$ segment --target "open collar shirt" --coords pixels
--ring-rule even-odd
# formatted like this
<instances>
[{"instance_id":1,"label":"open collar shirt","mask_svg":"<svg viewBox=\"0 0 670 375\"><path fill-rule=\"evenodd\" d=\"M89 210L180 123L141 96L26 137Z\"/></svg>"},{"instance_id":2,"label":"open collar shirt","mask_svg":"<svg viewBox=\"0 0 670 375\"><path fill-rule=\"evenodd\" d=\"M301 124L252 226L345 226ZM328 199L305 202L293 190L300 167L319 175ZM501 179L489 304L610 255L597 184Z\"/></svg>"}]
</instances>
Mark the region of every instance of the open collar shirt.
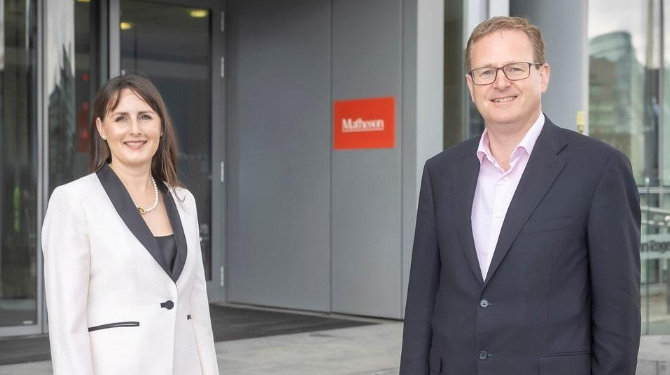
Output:
<instances>
[{"instance_id":1,"label":"open collar shirt","mask_svg":"<svg viewBox=\"0 0 670 375\"><path fill-rule=\"evenodd\" d=\"M527 132L511 154L510 167L506 172L490 152L488 129L483 132L477 152L477 156L480 162L480 168L473 203L471 215L471 221L476 251L483 278L486 280L487 274L507 211L517 187L525 169L537 139L544 125L545 115L541 112L539 117Z\"/></svg>"}]
</instances>

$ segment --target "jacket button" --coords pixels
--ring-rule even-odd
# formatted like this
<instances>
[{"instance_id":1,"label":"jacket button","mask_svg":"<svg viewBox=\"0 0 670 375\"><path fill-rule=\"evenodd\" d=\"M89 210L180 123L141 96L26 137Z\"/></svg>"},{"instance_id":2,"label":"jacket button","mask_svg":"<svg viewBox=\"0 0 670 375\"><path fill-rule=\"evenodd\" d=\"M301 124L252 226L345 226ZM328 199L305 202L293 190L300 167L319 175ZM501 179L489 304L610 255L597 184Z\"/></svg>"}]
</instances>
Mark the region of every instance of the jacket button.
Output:
<instances>
[{"instance_id":1,"label":"jacket button","mask_svg":"<svg viewBox=\"0 0 670 375\"><path fill-rule=\"evenodd\" d=\"M170 310L174 307L174 305L173 301L169 300L165 302L160 304L161 307Z\"/></svg>"},{"instance_id":2,"label":"jacket button","mask_svg":"<svg viewBox=\"0 0 670 375\"><path fill-rule=\"evenodd\" d=\"M487 308L489 305L489 301L486 299L482 299L479 304L481 308Z\"/></svg>"},{"instance_id":3,"label":"jacket button","mask_svg":"<svg viewBox=\"0 0 670 375\"><path fill-rule=\"evenodd\" d=\"M479 359L482 360L486 360L488 357L488 352L485 350L483 350L479 352Z\"/></svg>"}]
</instances>

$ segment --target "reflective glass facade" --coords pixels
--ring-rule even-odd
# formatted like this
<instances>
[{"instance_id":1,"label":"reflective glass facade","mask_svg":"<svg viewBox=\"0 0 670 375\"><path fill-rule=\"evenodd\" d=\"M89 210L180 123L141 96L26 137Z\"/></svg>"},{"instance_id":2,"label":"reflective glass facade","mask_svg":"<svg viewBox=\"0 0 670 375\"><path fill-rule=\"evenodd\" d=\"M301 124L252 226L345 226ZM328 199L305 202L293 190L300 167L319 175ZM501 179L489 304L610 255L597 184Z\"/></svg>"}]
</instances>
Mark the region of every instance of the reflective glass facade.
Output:
<instances>
[{"instance_id":1,"label":"reflective glass facade","mask_svg":"<svg viewBox=\"0 0 670 375\"><path fill-rule=\"evenodd\" d=\"M38 322L38 218L38 171L37 52L37 19L36 2L29 0L7 0L0 2L0 333L6 327L35 326Z\"/></svg>"},{"instance_id":2,"label":"reflective glass facade","mask_svg":"<svg viewBox=\"0 0 670 375\"><path fill-rule=\"evenodd\" d=\"M165 97L177 130L181 150L179 164L180 178L196 197L200 219L200 235L208 280L212 278L212 132L212 36L219 19L210 8L216 1L197 0L198 8L190 1L56 0L0 0L0 337L41 333L48 331L43 300L41 258L39 231L49 195L58 186L88 174L89 128L93 98L98 89L110 76L110 66L143 73L151 78ZM134 26L126 30L125 24Z\"/></svg>"},{"instance_id":3,"label":"reflective glass facade","mask_svg":"<svg viewBox=\"0 0 670 375\"><path fill-rule=\"evenodd\" d=\"M144 74L150 78L157 87L166 103L177 135L179 150L178 173L180 178L194 195L198 209L202 253L207 281L212 279L211 186L211 128L207 125L211 124L211 33L210 26L212 19L210 10L144 1L122 0L120 29L121 39L121 72Z\"/></svg>"},{"instance_id":4,"label":"reflective glass facade","mask_svg":"<svg viewBox=\"0 0 670 375\"><path fill-rule=\"evenodd\" d=\"M627 154L631 162L640 191L642 214L642 302L643 334L670 334L670 273L669 269L670 249L670 121L670 49L665 45L669 39L667 14L660 0L652 0L631 3L623 0L590 0L588 9L589 41L589 135L604 141Z\"/></svg>"},{"instance_id":5,"label":"reflective glass facade","mask_svg":"<svg viewBox=\"0 0 670 375\"><path fill-rule=\"evenodd\" d=\"M198 199L202 243L208 279L223 278L211 261L215 252L211 181L224 177L212 173L213 155L210 112L217 98L211 93L212 61L210 42L220 15L192 7L189 1L76 0L0 0L0 336L44 332L41 287L39 229L48 194L57 186L87 173L90 104L98 86L107 79L110 55L118 57L120 69L143 72L153 78L165 96L178 129L182 150L180 175ZM609 143L629 155L639 187L643 213L642 274L643 334L670 334L670 10L666 1L588 0L588 129L589 135ZM446 3L445 30L445 147L482 132L484 123L471 102L463 81L464 72L462 54L452 52L463 49L469 31L463 29L466 0ZM113 18L119 43L112 45L104 29ZM117 9L116 19L111 9Z\"/></svg>"}]
</instances>

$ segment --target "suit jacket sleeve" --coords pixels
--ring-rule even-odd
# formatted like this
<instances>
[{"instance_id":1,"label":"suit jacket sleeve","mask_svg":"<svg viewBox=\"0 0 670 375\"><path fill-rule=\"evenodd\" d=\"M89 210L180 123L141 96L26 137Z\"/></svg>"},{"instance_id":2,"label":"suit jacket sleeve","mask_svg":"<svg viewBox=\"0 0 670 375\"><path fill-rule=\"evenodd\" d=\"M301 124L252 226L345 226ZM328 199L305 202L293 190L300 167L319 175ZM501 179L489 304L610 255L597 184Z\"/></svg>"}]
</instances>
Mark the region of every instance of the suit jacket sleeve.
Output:
<instances>
[{"instance_id":1,"label":"suit jacket sleeve","mask_svg":"<svg viewBox=\"0 0 670 375\"><path fill-rule=\"evenodd\" d=\"M435 218L435 210L430 172L428 163L426 163L423 173L418 206L414 241L406 306L400 370L400 375L420 375L429 373L429 353L432 336L431 319L434 308L439 281L440 267L440 260Z\"/></svg>"},{"instance_id":2,"label":"suit jacket sleeve","mask_svg":"<svg viewBox=\"0 0 670 375\"><path fill-rule=\"evenodd\" d=\"M592 316L592 375L635 375L640 336L640 212L638 191L628 159L621 152L614 152L603 171L593 196L587 226L592 298L591 310Z\"/></svg>"},{"instance_id":3,"label":"suit jacket sleeve","mask_svg":"<svg viewBox=\"0 0 670 375\"><path fill-rule=\"evenodd\" d=\"M218 366L214 343L207 293L207 289L199 237L199 233L193 235L196 240L196 252L197 256L196 263L197 270L195 276L192 293L190 299L190 303L192 310L192 323L194 328L196 343L203 375L219 375ZM194 208L195 228L199 227L197 220L197 212L194 197L189 193L188 199L191 201Z\"/></svg>"},{"instance_id":4,"label":"suit jacket sleeve","mask_svg":"<svg viewBox=\"0 0 670 375\"><path fill-rule=\"evenodd\" d=\"M42 245L44 257L45 286L49 323L49 333L54 375L93 375L93 370L87 322L87 303L90 265L90 253L88 229L82 205L77 195L60 186L52 194L45 217L42 233Z\"/></svg>"}]
</instances>

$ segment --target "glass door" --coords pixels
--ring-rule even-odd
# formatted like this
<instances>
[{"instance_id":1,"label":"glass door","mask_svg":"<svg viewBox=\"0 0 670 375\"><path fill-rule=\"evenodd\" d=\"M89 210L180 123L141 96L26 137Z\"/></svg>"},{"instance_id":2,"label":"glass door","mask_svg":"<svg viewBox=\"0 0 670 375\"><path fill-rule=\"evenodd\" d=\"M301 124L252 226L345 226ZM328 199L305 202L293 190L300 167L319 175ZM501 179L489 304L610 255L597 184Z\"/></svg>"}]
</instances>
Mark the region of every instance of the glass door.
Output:
<instances>
[{"instance_id":1,"label":"glass door","mask_svg":"<svg viewBox=\"0 0 670 375\"><path fill-rule=\"evenodd\" d=\"M38 312L40 308L40 270L38 229L39 225L38 153L37 78L37 13L35 0L18 0L10 1L0 0L0 336L8 336L39 333L41 321Z\"/></svg>"},{"instance_id":2,"label":"glass door","mask_svg":"<svg viewBox=\"0 0 670 375\"><path fill-rule=\"evenodd\" d=\"M223 296L223 198L226 194L223 190L223 131L222 120L224 99L221 91L223 77L222 44L223 15L220 1L211 0L195 1L157 1L119 0L119 18L120 74L139 73L149 77L162 94L178 135L179 151L178 169L180 181L195 195L198 211L202 252L211 301L222 300Z\"/></svg>"}]
</instances>

